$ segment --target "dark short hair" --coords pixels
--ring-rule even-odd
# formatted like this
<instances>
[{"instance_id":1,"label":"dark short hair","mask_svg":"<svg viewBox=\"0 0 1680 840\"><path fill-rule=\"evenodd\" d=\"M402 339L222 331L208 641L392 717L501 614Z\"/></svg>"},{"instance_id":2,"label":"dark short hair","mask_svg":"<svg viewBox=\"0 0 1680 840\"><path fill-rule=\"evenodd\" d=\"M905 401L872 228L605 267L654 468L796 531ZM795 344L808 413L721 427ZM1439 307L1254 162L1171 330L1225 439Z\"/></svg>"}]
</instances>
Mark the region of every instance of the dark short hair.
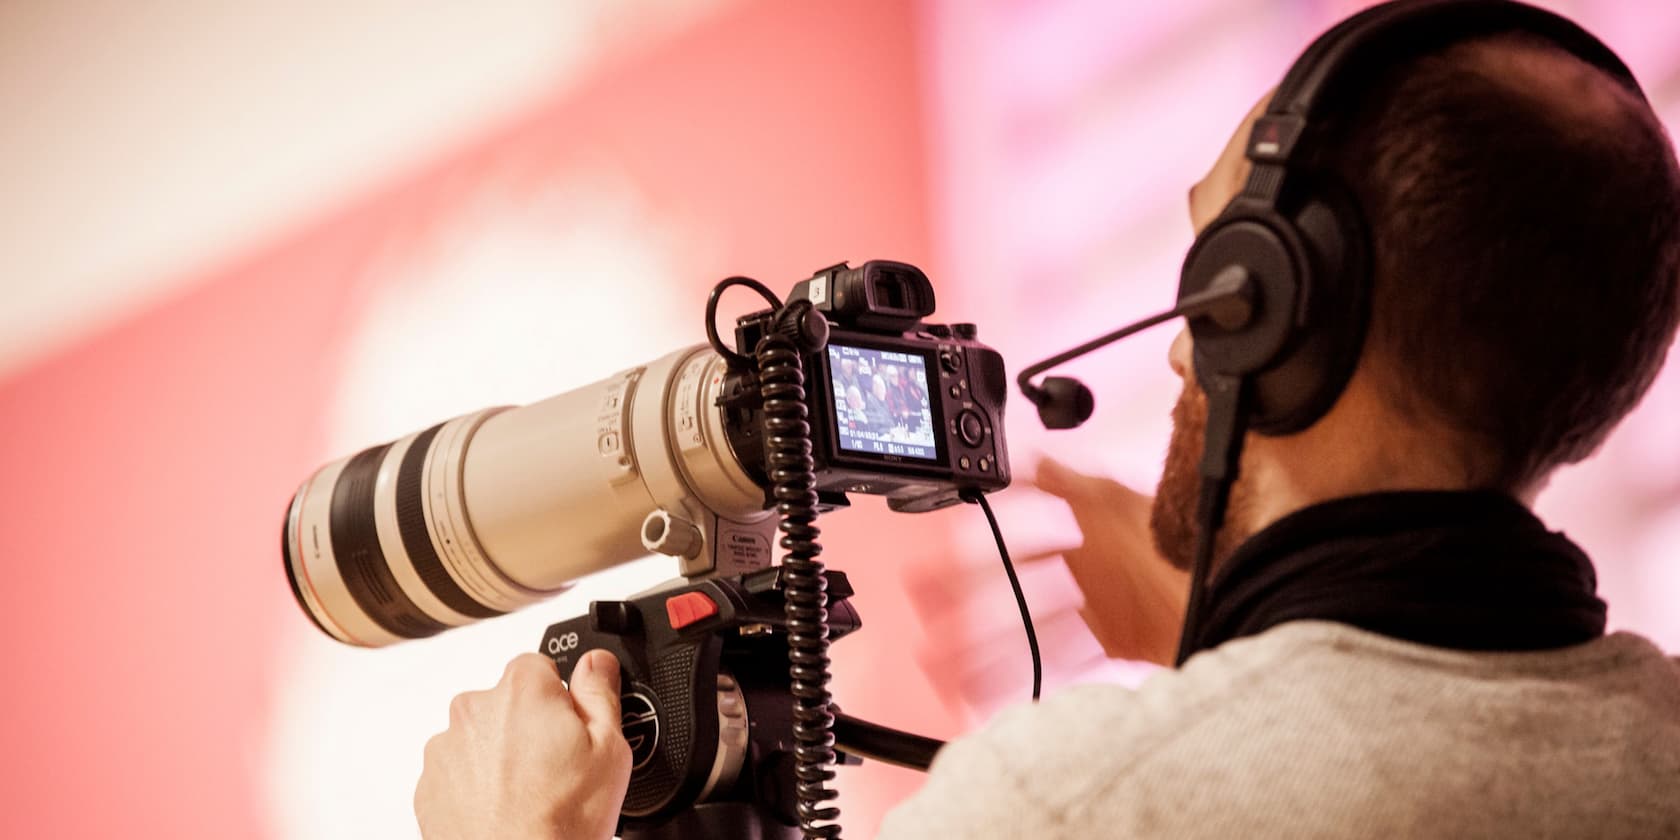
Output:
<instances>
[{"instance_id":1,"label":"dark short hair","mask_svg":"<svg viewBox=\"0 0 1680 840\"><path fill-rule=\"evenodd\" d=\"M1680 175L1670 140L1652 111L1616 81L1545 41L1514 33L1464 43L1389 67L1342 104L1323 131L1320 160L1360 205L1372 236L1372 317L1361 364L1371 366L1385 400L1404 417L1450 431L1471 481L1480 486L1512 490L1592 453L1644 394L1660 368L1680 317ZM1584 75L1615 103L1610 120L1491 59L1524 51Z\"/></svg>"}]
</instances>

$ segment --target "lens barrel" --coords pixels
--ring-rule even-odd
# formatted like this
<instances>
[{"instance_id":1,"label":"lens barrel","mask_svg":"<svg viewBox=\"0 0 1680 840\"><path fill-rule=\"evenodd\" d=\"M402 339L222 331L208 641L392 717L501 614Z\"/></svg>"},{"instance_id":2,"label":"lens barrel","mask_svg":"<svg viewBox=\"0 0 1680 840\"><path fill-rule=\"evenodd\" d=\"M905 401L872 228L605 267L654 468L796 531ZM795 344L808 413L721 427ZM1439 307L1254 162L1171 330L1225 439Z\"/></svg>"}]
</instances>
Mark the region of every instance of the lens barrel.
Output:
<instances>
[{"instance_id":1,"label":"lens barrel","mask_svg":"<svg viewBox=\"0 0 1680 840\"><path fill-rule=\"evenodd\" d=\"M539 403L517 408L494 408L466 415L322 467L297 491L287 512L281 550L292 591L307 615L327 634L350 645L377 646L430 636L449 628L510 612L564 590L579 577L645 555L639 528L651 511L662 510L695 523L714 551L734 527L756 533L769 524L761 489L745 472L729 445L717 399L724 362L706 348L694 347Z\"/></svg>"}]
</instances>

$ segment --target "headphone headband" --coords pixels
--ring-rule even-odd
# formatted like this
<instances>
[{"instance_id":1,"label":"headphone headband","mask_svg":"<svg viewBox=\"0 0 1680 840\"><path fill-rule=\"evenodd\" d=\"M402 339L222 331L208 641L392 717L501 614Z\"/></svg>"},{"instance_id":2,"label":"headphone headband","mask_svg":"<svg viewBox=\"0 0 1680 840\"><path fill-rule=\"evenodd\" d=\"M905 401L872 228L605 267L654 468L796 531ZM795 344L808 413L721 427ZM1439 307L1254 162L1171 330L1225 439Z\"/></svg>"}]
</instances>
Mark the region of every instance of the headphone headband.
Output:
<instances>
[{"instance_id":1,"label":"headphone headband","mask_svg":"<svg viewBox=\"0 0 1680 840\"><path fill-rule=\"evenodd\" d=\"M1370 242L1358 204L1333 174L1303 168L1301 142L1334 102L1369 85L1384 69L1472 38L1510 32L1532 34L1602 70L1644 101L1644 93L1624 63L1603 43L1566 18L1514 0L1397 0L1368 8L1336 25L1313 41L1287 72L1247 138L1246 155L1253 165L1241 191L1190 248L1181 277L1180 299L1204 292L1219 273L1240 267L1258 297L1251 322L1235 329L1192 318L1198 374L1224 374L1251 383L1252 401L1245 414L1256 432L1281 435L1306 428L1332 406L1350 377L1362 347L1370 296Z\"/></svg>"},{"instance_id":2,"label":"headphone headband","mask_svg":"<svg viewBox=\"0 0 1680 840\"><path fill-rule=\"evenodd\" d=\"M1318 119L1332 88L1363 76L1366 72L1405 57L1424 54L1468 39L1505 32L1536 34L1613 77L1644 102L1645 94L1630 70L1612 50L1572 21L1551 12L1513 0L1400 0L1367 8L1336 25L1313 42L1294 63L1279 84L1263 116L1257 120L1247 156L1258 164L1287 164L1309 120Z\"/></svg>"}]
</instances>

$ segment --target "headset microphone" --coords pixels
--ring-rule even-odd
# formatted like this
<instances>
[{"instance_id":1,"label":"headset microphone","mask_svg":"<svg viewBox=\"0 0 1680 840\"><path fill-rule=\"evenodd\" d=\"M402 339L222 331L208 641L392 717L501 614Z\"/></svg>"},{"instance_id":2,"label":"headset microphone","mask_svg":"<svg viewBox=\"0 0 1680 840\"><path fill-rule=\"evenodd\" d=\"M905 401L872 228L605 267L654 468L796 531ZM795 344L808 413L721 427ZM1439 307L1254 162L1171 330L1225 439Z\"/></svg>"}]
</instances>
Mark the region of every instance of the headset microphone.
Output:
<instances>
[{"instance_id":1,"label":"headset microphone","mask_svg":"<svg viewBox=\"0 0 1680 840\"><path fill-rule=\"evenodd\" d=\"M1075 429L1090 417L1094 409L1094 397L1089 388L1072 377L1050 376L1036 386L1030 380L1043 372L1148 328L1179 317L1206 318L1220 329L1231 331L1240 330L1250 322L1255 312L1254 285L1246 269L1234 264L1216 276L1205 290L1185 297L1173 308L1128 325L1026 368L1018 376L1018 385L1025 397L1037 406L1041 420L1047 429Z\"/></svg>"},{"instance_id":2,"label":"headset microphone","mask_svg":"<svg viewBox=\"0 0 1680 840\"><path fill-rule=\"evenodd\" d=\"M1054 376L1046 378L1035 390L1026 393L1037 405L1042 424L1049 429L1061 430L1076 428L1088 419L1094 411L1094 395L1088 387L1078 380L1070 377Z\"/></svg>"}]
</instances>

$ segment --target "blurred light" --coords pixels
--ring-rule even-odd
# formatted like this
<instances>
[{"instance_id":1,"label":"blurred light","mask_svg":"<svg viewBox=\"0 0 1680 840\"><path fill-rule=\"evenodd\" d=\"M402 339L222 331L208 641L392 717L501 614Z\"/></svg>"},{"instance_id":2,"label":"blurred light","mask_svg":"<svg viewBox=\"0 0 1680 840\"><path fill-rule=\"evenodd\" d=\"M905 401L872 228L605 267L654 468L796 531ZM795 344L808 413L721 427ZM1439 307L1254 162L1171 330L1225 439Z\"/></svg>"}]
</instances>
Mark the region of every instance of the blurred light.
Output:
<instances>
[{"instance_id":1,"label":"blurred light","mask_svg":"<svg viewBox=\"0 0 1680 840\"><path fill-rule=\"evenodd\" d=\"M463 145L588 77L591 69L625 53L649 50L734 0L628 0L610 3L503 0L463 4L363 0L342 4L170 0L103 5L22 0L0 4L0 111L8 115L0 149L0 250L8 262L0 281L0 377L149 305L254 248Z\"/></svg>"},{"instance_id":2,"label":"blurred light","mask_svg":"<svg viewBox=\"0 0 1680 840\"><path fill-rule=\"evenodd\" d=\"M672 297L694 252L692 232L673 228L625 181L601 166L533 183L494 177L439 218L392 240L365 277L369 294L344 370L333 428L334 453L348 454L485 406L531 402L647 361L702 336L696 302ZM515 652L535 649L546 625L585 612L589 599L625 596L676 575L669 558L650 558L591 577L548 604L375 652L343 646L315 632L299 614L282 657L277 718L270 733L269 797L279 837L312 840L415 837L411 795L421 767L421 744L447 726L448 701L457 692L491 687Z\"/></svg>"}]
</instances>

